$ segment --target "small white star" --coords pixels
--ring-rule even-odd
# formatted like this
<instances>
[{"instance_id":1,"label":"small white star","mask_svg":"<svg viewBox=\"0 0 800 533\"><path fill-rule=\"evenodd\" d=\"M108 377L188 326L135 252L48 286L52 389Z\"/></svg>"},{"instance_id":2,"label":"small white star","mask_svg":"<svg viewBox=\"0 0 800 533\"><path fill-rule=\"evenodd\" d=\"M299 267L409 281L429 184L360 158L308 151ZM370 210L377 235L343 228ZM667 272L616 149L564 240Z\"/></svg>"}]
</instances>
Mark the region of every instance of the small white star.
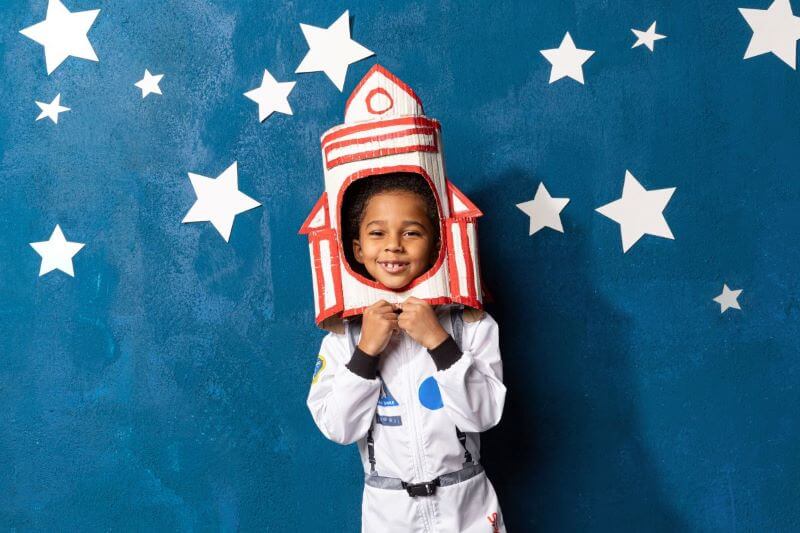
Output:
<instances>
[{"instance_id":1,"label":"small white star","mask_svg":"<svg viewBox=\"0 0 800 533\"><path fill-rule=\"evenodd\" d=\"M211 222L223 238L228 242L236 215L259 206L261 204L238 190L238 181L237 162L233 162L218 178L210 178L195 174L189 172L189 177L197 197L196 201L185 216L182 222Z\"/></svg>"},{"instance_id":2,"label":"small white star","mask_svg":"<svg viewBox=\"0 0 800 533\"><path fill-rule=\"evenodd\" d=\"M552 65L549 83L551 83L565 77L569 77L583 84L584 80L582 66L596 51L579 49L575 45L568 31L557 49L553 49L541 50L540 52Z\"/></svg>"},{"instance_id":3,"label":"small white star","mask_svg":"<svg viewBox=\"0 0 800 533\"><path fill-rule=\"evenodd\" d=\"M98 60L87 35L96 18L100 11L99 9L71 13L59 0L49 0L46 17L44 21L20 30L20 33L44 46L47 75L51 73L66 59L71 56L94 61Z\"/></svg>"},{"instance_id":4,"label":"small white star","mask_svg":"<svg viewBox=\"0 0 800 533\"><path fill-rule=\"evenodd\" d=\"M667 36L656 33L656 22L654 21L648 29L647 31L632 29L630 30L637 36L637 40L632 47L633 48L637 47L643 44L652 52L654 49L654 41L666 38Z\"/></svg>"},{"instance_id":5,"label":"small white star","mask_svg":"<svg viewBox=\"0 0 800 533\"><path fill-rule=\"evenodd\" d=\"M338 89L342 92L349 65L374 54L374 53L350 38L349 11L345 11L329 28L322 28L301 23L300 26L309 46L309 50L297 68L295 73L303 73L323 71Z\"/></svg>"},{"instance_id":6,"label":"small white star","mask_svg":"<svg viewBox=\"0 0 800 533\"><path fill-rule=\"evenodd\" d=\"M569 198L555 198L551 197L544 184L540 182L533 200L517 204L515 205L530 217L529 230L529 235L533 235L537 232L545 227L549 227L555 230L563 233L563 228L559 214L569 202Z\"/></svg>"},{"instance_id":7,"label":"small white star","mask_svg":"<svg viewBox=\"0 0 800 533\"><path fill-rule=\"evenodd\" d=\"M720 304L721 308L721 313L723 313L729 308L741 309L737 299L740 294L743 290L742 289L736 290L732 290L728 288L727 284L723 284L723 292L712 300Z\"/></svg>"},{"instance_id":8,"label":"small white star","mask_svg":"<svg viewBox=\"0 0 800 533\"><path fill-rule=\"evenodd\" d=\"M29 243L32 248L40 255L42 259L39 274L41 276L56 269L60 270L69 275L74 277L72 258L75 255L84 247L84 243L71 242L67 241L59 225L57 224L49 240L47 241Z\"/></svg>"},{"instance_id":9,"label":"small white star","mask_svg":"<svg viewBox=\"0 0 800 533\"><path fill-rule=\"evenodd\" d=\"M279 112L284 114L293 115L292 110L288 101L288 97L297 82L277 82L273 76L265 69L260 86L245 93L245 96L258 104L259 114L259 121L263 122L267 118L274 112Z\"/></svg>"},{"instance_id":10,"label":"small white star","mask_svg":"<svg viewBox=\"0 0 800 533\"><path fill-rule=\"evenodd\" d=\"M162 94L159 84L164 75L163 74L155 75L151 74L148 69L145 69L144 76L142 79L135 83L135 86L141 89L142 93L142 98L144 98L150 94L153 93L160 95Z\"/></svg>"},{"instance_id":11,"label":"small white star","mask_svg":"<svg viewBox=\"0 0 800 533\"><path fill-rule=\"evenodd\" d=\"M796 43L800 36L800 17L793 16L790 0L774 0L768 9L764 10L759 9L739 8L741 14L754 32L744 56L746 59L770 52L774 54L793 69L796 69Z\"/></svg>"},{"instance_id":12,"label":"small white star","mask_svg":"<svg viewBox=\"0 0 800 533\"><path fill-rule=\"evenodd\" d=\"M59 114L63 112L70 111L70 108L66 107L60 105L60 92L53 100L50 104L38 101L34 102L41 108L41 112L36 119L36 121L46 118L50 118L53 123L58 123Z\"/></svg>"},{"instance_id":13,"label":"small white star","mask_svg":"<svg viewBox=\"0 0 800 533\"><path fill-rule=\"evenodd\" d=\"M622 198L595 209L596 211L620 224L623 252L627 252L640 238L646 234L674 239L670 229L662 213L675 190L675 187L648 191L644 188L628 170L626 170L622 194Z\"/></svg>"}]
</instances>

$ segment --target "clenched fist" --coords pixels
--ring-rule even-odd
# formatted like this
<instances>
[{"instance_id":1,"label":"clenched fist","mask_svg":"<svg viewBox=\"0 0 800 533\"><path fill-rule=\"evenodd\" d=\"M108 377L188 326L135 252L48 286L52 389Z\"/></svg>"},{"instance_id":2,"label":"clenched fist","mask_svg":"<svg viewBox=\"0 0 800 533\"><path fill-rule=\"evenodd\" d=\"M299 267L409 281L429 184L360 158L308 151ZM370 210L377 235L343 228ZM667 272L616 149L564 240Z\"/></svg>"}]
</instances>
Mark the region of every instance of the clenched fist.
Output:
<instances>
[{"instance_id":1,"label":"clenched fist","mask_svg":"<svg viewBox=\"0 0 800 533\"><path fill-rule=\"evenodd\" d=\"M398 323L399 327L420 344L429 349L435 348L447 339L449 335L441 325L431 305L423 300L413 297L409 297L402 303L397 305L403 310L398 317Z\"/></svg>"},{"instance_id":2,"label":"clenched fist","mask_svg":"<svg viewBox=\"0 0 800 533\"><path fill-rule=\"evenodd\" d=\"M391 337L393 331L399 331L397 315L392 305L384 300L380 300L366 308L363 313L361 333L361 337L358 343L358 348L369 356L378 356L386 347Z\"/></svg>"}]
</instances>

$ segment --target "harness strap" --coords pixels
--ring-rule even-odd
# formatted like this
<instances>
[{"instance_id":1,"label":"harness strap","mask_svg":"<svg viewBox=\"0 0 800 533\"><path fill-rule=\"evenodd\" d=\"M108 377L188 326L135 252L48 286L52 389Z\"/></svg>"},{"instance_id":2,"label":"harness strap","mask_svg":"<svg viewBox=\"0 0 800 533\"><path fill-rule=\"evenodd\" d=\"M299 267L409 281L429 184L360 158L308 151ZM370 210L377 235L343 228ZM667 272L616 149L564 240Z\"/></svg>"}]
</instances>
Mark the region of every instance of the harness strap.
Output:
<instances>
[{"instance_id":1,"label":"harness strap","mask_svg":"<svg viewBox=\"0 0 800 533\"><path fill-rule=\"evenodd\" d=\"M456 308L451 311L450 317L451 319L451 324L453 333L453 337L457 345L461 348L463 332L463 309L459 308Z\"/></svg>"},{"instance_id":2,"label":"harness strap","mask_svg":"<svg viewBox=\"0 0 800 533\"><path fill-rule=\"evenodd\" d=\"M353 352L357 344L357 337L360 330L360 324L358 320L354 319L349 319L345 321L345 327L347 331L350 341L350 352Z\"/></svg>"},{"instance_id":3,"label":"harness strap","mask_svg":"<svg viewBox=\"0 0 800 533\"><path fill-rule=\"evenodd\" d=\"M370 467L370 475L376 475L376 463L374 453L374 440L372 434L372 425L368 431L367 438L367 442L368 452Z\"/></svg>"},{"instance_id":4,"label":"harness strap","mask_svg":"<svg viewBox=\"0 0 800 533\"><path fill-rule=\"evenodd\" d=\"M462 446L465 450L465 455L464 453L465 458L464 465L469 465L467 464L473 463L472 455L467 448L466 443L466 434L456 427L456 432L458 439Z\"/></svg>"},{"instance_id":5,"label":"harness strap","mask_svg":"<svg viewBox=\"0 0 800 533\"><path fill-rule=\"evenodd\" d=\"M461 350L463 332L463 308L458 308L451 311L451 323L454 340ZM458 439L465 451L464 457L465 457L464 465L466 465L473 462L472 456L467 447L466 442L466 434L463 432L456 426L456 433Z\"/></svg>"},{"instance_id":6,"label":"harness strap","mask_svg":"<svg viewBox=\"0 0 800 533\"><path fill-rule=\"evenodd\" d=\"M376 465L374 443L373 433L374 417L367 434L366 438L367 444L368 458L370 465L370 475L376 475ZM345 325L350 341L350 353L352 354L357 344L357 336L360 330L360 321L353 319L346 321Z\"/></svg>"},{"instance_id":7,"label":"harness strap","mask_svg":"<svg viewBox=\"0 0 800 533\"><path fill-rule=\"evenodd\" d=\"M454 485L471 478L479 474L484 471L482 464L470 464L457 471L440 475L439 477L427 483L435 484L440 487L445 486ZM405 490L409 484L399 478L395 478L382 476L365 474L365 484L375 488L394 490Z\"/></svg>"}]
</instances>

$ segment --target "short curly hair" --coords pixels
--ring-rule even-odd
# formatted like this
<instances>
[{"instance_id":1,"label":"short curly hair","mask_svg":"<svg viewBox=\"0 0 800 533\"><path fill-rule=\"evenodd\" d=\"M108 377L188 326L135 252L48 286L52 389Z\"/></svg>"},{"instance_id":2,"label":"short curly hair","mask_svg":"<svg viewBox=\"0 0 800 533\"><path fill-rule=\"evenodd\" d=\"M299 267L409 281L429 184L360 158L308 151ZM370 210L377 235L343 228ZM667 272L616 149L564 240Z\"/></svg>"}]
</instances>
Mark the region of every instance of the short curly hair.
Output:
<instances>
[{"instance_id":1,"label":"short curly hair","mask_svg":"<svg viewBox=\"0 0 800 533\"><path fill-rule=\"evenodd\" d=\"M421 175L408 172L395 172L361 178L353 182L345 191L342 204L342 241L346 259L353 270L367 277L371 277L367 272L364 265L355 260L351 244L353 240L358 238L360 229L369 200L375 195L390 192L407 192L417 195L425 202L426 212L434 231L433 238L435 249L440 249L439 210L431 188L428 183Z\"/></svg>"}]
</instances>

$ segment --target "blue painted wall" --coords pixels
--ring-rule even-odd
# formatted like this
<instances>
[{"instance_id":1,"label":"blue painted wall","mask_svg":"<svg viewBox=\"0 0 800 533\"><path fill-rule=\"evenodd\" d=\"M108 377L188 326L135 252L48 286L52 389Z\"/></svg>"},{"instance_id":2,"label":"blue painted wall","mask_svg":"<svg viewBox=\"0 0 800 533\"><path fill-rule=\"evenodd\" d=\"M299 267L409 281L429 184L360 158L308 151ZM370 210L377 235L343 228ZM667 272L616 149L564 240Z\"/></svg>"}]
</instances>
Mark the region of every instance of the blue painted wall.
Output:
<instances>
[{"instance_id":1,"label":"blue painted wall","mask_svg":"<svg viewBox=\"0 0 800 533\"><path fill-rule=\"evenodd\" d=\"M361 484L356 448L328 443L316 429L304 404L322 333L314 326L307 242L296 231L323 189L319 134L341 121L346 95L377 60L417 89L429 115L442 120L448 174L484 211L480 233L485 278L496 300L491 312L499 320L509 395L503 422L484 436L485 461L512 531L614 530L785 531L800 528L799 376L800 75L771 55L742 60L752 33L732 2L656 2L329 2L66 0L70 10L102 9L90 37L101 62L69 59L48 78L41 47L17 32L45 18L46 0L4 1L0 21L0 152L0 528L6 530L357 531ZM676 240L645 237L623 256L618 225L593 210L619 197L626 168L648 188L678 187L664 214ZM327 26L349 7L355 39L378 53L351 68L342 94L321 74L293 75L307 48L298 23ZM210 225L179 223L195 199L186 172L216 176L236 159L241 189L264 206L239 216L227 245ZM39 258L27 243L46 239L58 222L70 240L87 243L75 259L76 278L57 272L38 278ZM264 67L282 81L296 79L292 116L276 115L259 125L255 105L241 94L259 84ZM563 212L564 235L549 230L527 237L528 219L514 204L531 199L540 180L554 195L573 199ZM567 80L548 85L550 67L538 50L557 47L567 30L581 47L598 51L584 66L586 86ZM58 91L69 108L57 125L37 121L34 100L49 101ZM667 38L656 43L655 54L633 45L632 27L645 29L654 19ZM165 75L161 96L142 97L133 84L146 68ZM724 284L743 289L738 310L720 313L715 297ZM768 7L760 0L742 7Z\"/></svg>"}]
</instances>

